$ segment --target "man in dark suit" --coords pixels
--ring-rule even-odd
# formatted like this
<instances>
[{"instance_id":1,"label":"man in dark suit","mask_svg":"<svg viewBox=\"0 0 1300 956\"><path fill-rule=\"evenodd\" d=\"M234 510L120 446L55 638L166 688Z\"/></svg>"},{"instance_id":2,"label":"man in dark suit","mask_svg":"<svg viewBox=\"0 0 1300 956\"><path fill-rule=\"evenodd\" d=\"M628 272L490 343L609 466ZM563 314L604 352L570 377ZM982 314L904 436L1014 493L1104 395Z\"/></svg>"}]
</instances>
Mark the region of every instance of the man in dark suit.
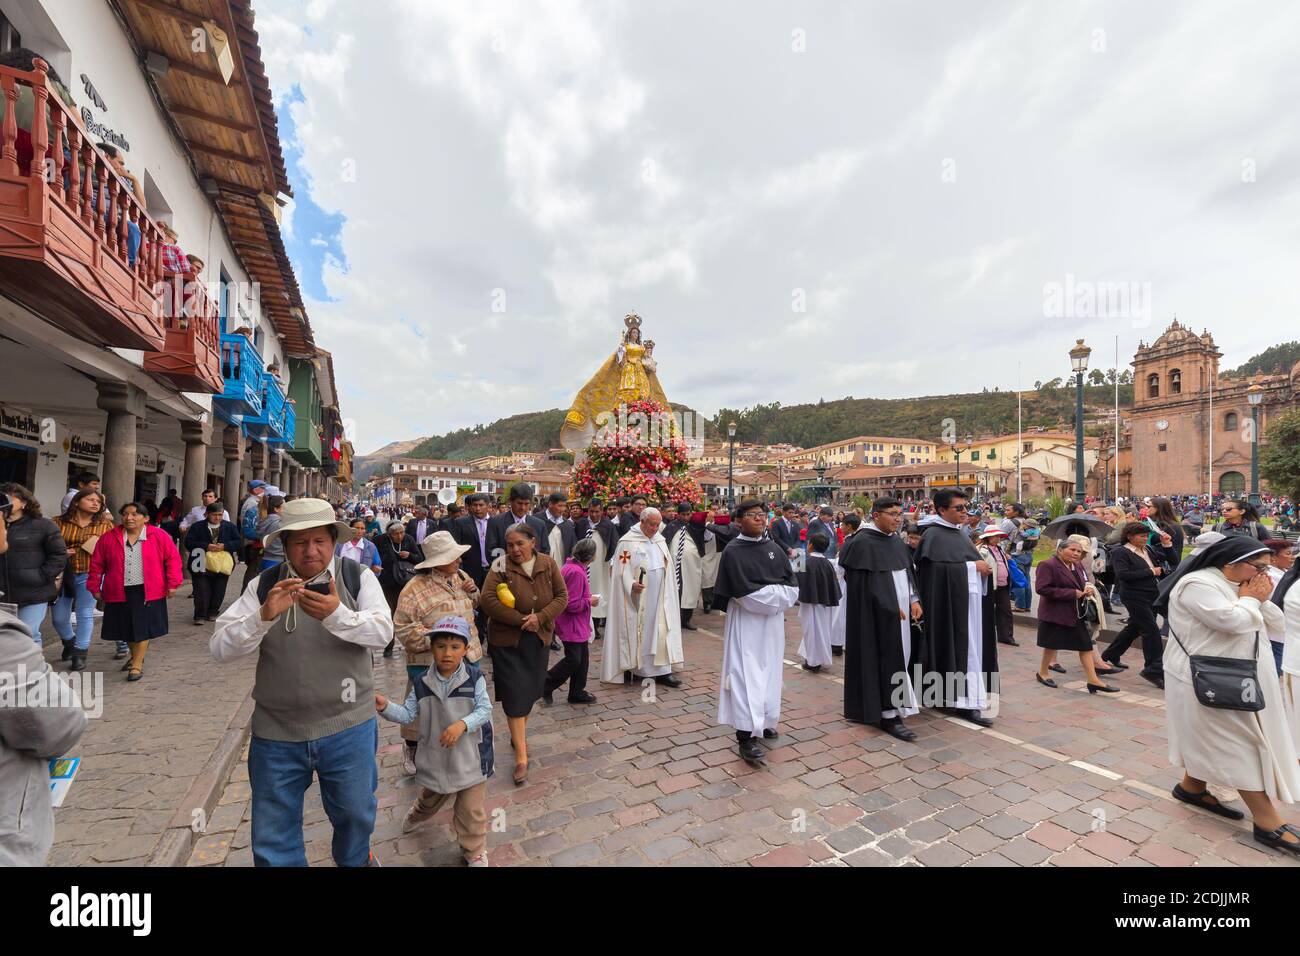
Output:
<instances>
[{"instance_id":1,"label":"man in dark suit","mask_svg":"<svg viewBox=\"0 0 1300 956\"><path fill-rule=\"evenodd\" d=\"M428 510L423 505L416 505L414 509L414 517L406 525L405 533L416 541L417 545L423 542L424 538L438 530L437 522L429 516Z\"/></svg>"},{"instance_id":2,"label":"man in dark suit","mask_svg":"<svg viewBox=\"0 0 1300 956\"><path fill-rule=\"evenodd\" d=\"M530 508L533 497L533 489L529 484L521 482L514 485L509 489L507 510L491 519L489 523L487 539L488 557L490 561L500 554L504 553L506 532L511 525L518 523L526 523L534 529L537 540L537 551L550 555L549 532L546 521L530 513Z\"/></svg>"},{"instance_id":3,"label":"man in dark suit","mask_svg":"<svg viewBox=\"0 0 1300 956\"><path fill-rule=\"evenodd\" d=\"M456 518L447 529L459 545L467 545L471 548L462 557L462 568L481 589L491 561L490 552L487 546L488 530L490 520L488 495L475 493L466 497L465 503L469 513Z\"/></svg>"},{"instance_id":4,"label":"man in dark suit","mask_svg":"<svg viewBox=\"0 0 1300 956\"><path fill-rule=\"evenodd\" d=\"M818 516L809 523L807 539L811 540L812 535L819 532L826 535L830 545L824 554L829 558L835 558L837 554L837 535L831 524L833 517L833 511L828 507L823 506L819 509Z\"/></svg>"},{"instance_id":5,"label":"man in dark suit","mask_svg":"<svg viewBox=\"0 0 1300 956\"><path fill-rule=\"evenodd\" d=\"M787 502L783 507L783 516L774 520L769 529L772 540L785 550L788 557L794 558L800 543L800 527L798 523L796 505Z\"/></svg>"},{"instance_id":6,"label":"man in dark suit","mask_svg":"<svg viewBox=\"0 0 1300 956\"><path fill-rule=\"evenodd\" d=\"M568 518L567 496L561 492L556 492L549 495L547 507L541 516L546 524L550 556L561 566L571 553L577 538L574 523Z\"/></svg>"},{"instance_id":7,"label":"man in dark suit","mask_svg":"<svg viewBox=\"0 0 1300 956\"><path fill-rule=\"evenodd\" d=\"M446 515L437 522L437 526L435 530L444 530L451 532L461 517L466 513L460 504L453 502L446 506Z\"/></svg>"},{"instance_id":8,"label":"man in dark suit","mask_svg":"<svg viewBox=\"0 0 1300 956\"><path fill-rule=\"evenodd\" d=\"M618 524L620 538L640 522L640 517L648 502L644 496L638 495L631 498L630 509L620 514Z\"/></svg>"}]
</instances>

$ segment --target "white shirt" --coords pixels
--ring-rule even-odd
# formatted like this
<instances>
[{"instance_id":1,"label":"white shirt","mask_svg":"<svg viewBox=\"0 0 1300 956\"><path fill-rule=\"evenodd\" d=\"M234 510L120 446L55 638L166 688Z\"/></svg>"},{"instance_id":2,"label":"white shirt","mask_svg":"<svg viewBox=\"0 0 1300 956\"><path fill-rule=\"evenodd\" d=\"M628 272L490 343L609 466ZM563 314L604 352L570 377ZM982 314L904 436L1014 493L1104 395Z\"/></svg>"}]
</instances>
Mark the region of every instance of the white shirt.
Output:
<instances>
[{"instance_id":1,"label":"white shirt","mask_svg":"<svg viewBox=\"0 0 1300 956\"><path fill-rule=\"evenodd\" d=\"M342 640L368 648L384 648L393 637L393 620L377 576L362 573L356 602L357 610L351 610L342 604L321 622L330 633ZM219 616L210 643L210 651L215 660L223 662L238 659L257 650L263 638L275 622L262 620L257 595L258 580L255 576L238 600ZM337 570L336 563L329 566L331 575Z\"/></svg>"},{"instance_id":2,"label":"white shirt","mask_svg":"<svg viewBox=\"0 0 1300 956\"><path fill-rule=\"evenodd\" d=\"M123 539L125 554L123 587L130 587L144 584L143 557L143 545L147 536L147 524L141 528L138 540L132 545L127 535L123 533Z\"/></svg>"},{"instance_id":3,"label":"white shirt","mask_svg":"<svg viewBox=\"0 0 1300 956\"><path fill-rule=\"evenodd\" d=\"M364 550L364 537L363 539L346 542L341 546L340 557L347 558L360 563Z\"/></svg>"}]
</instances>

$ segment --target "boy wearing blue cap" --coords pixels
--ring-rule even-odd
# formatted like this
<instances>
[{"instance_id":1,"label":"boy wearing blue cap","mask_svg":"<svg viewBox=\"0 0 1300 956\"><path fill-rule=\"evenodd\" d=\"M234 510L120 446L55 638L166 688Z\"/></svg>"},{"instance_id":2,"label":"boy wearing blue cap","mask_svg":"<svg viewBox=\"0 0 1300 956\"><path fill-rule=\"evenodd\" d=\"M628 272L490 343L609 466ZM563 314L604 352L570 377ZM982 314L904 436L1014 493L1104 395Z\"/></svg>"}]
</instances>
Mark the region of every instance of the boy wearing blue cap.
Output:
<instances>
[{"instance_id":1,"label":"boy wearing blue cap","mask_svg":"<svg viewBox=\"0 0 1300 956\"><path fill-rule=\"evenodd\" d=\"M493 775L492 706L479 665L464 660L470 638L469 622L458 616L438 618L429 636L434 665L418 680L402 706L377 693L375 697L376 708L382 718L402 724L417 722L421 741L415 757L416 777L422 789L403 820L402 833L409 833L434 816L449 801L454 800L453 826L467 866L487 867L486 845L487 819L484 804L488 777Z\"/></svg>"}]
</instances>

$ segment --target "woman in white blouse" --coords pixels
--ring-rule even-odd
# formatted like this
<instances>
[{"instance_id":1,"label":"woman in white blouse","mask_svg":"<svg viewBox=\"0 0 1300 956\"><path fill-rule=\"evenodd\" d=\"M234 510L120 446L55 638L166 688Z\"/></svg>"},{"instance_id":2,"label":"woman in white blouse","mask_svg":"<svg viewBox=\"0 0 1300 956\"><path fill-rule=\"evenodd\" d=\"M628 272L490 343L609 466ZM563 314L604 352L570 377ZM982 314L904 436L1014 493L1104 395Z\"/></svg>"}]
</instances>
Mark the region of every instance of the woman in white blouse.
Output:
<instances>
[{"instance_id":1,"label":"woman in white blouse","mask_svg":"<svg viewBox=\"0 0 1300 956\"><path fill-rule=\"evenodd\" d=\"M1300 799L1300 764L1287 722L1283 696L1268 643L1268 631L1283 627L1282 610L1269 601L1274 589L1267 571L1270 551L1259 542L1239 535L1225 539L1185 562L1163 587L1153 608L1167 617L1172 635L1163 654L1170 763L1185 770L1182 781L1172 789L1175 798L1231 819L1241 819L1245 814L1220 803L1206 788L1209 780L1236 790L1251 813L1257 842L1300 857L1300 829L1283 821L1272 801L1293 803ZM1189 655L1256 660L1256 683L1265 707L1255 712L1207 707L1199 702L1192 687Z\"/></svg>"}]
</instances>

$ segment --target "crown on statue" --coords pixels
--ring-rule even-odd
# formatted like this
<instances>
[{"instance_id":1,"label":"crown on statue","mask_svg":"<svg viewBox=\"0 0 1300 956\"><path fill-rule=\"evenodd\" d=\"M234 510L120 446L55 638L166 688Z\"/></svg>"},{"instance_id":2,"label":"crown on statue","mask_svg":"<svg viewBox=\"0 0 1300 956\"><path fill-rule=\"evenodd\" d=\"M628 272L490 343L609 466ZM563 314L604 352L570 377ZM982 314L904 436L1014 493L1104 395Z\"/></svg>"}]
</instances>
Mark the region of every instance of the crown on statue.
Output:
<instances>
[{"instance_id":1,"label":"crown on statue","mask_svg":"<svg viewBox=\"0 0 1300 956\"><path fill-rule=\"evenodd\" d=\"M625 319L625 325L629 331L633 329L639 329L642 323L642 319L634 313L626 316Z\"/></svg>"}]
</instances>

